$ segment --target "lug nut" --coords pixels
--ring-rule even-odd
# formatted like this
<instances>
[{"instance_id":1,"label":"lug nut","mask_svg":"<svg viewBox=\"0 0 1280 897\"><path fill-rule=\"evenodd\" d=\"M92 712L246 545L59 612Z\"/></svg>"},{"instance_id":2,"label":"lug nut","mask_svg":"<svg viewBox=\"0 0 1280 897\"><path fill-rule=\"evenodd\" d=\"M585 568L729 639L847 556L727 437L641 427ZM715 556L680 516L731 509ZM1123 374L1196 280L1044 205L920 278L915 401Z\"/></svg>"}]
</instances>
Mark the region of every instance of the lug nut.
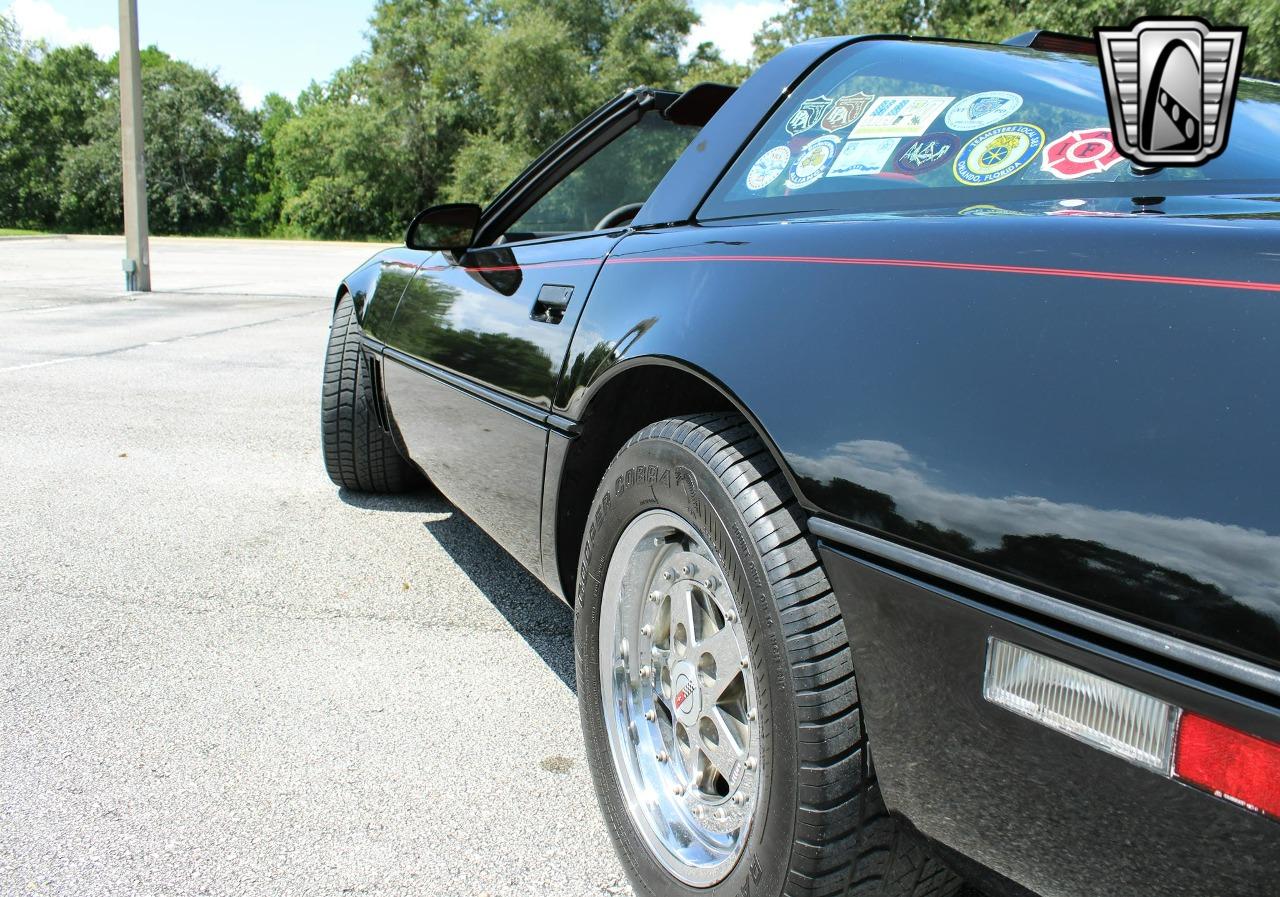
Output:
<instances>
[{"instance_id":1,"label":"lug nut","mask_svg":"<svg viewBox=\"0 0 1280 897\"><path fill-rule=\"evenodd\" d=\"M685 563L680 569L681 574L686 577L691 576L694 572L695 568L691 565Z\"/></svg>"},{"instance_id":2,"label":"lug nut","mask_svg":"<svg viewBox=\"0 0 1280 897\"><path fill-rule=\"evenodd\" d=\"M663 546L664 542L663 538L658 536L654 536L652 540L653 547L659 548Z\"/></svg>"},{"instance_id":3,"label":"lug nut","mask_svg":"<svg viewBox=\"0 0 1280 897\"><path fill-rule=\"evenodd\" d=\"M647 637L651 635L653 630L652 625L647 624L642 626L640 631L642 635Z\"/></svg>"},{"instance_id":4,"label":"lug nut","mask_svg":"<svg viewBox=\"0 0 1280 897\"><path fill-rule=\"evenodd\" d=\"M648 679L653 675L653 670L651 666L645 665L640 670L640 677L643 679Z\"/></svg>"},{"instance_id":5,"label":"lug nut","mask_svg":"<svg viewBox=\"0 0 1280 897\"><path fill-rule=\"evenodd\" d=\"M757 761L755 757L748 757L745 762L746 768L749 769L755 769L757 765Z\"/></svg>"},{"instance_id":6,"label":"lug nut","mask_svg":"<svg viewBox=\"0 0 1280 897\"><path fill-rule=\"evenodd\" d=\"M667 581L671 581L674 577L674 571L669 569L664 571L662 575L663 579Z\"/></svg>"},{"instance_id":7,"label":"lug nut","mask_svg":"<svg viewBox=\"0 0 1280 897\"><path fill-rule=\"evenodd\" d=\"M649 593L649 600L655 602L659 600L662 596L662 591L654 590Z\"/></svg>"},{"instance_id":8,"label":"lug nut","mask_svg":"<svg viewBox=\"0 0 1280 897\"><path fill-rule=\"evenodd\" d=\"M650 709L644 712L644 717L647 721L652 722L656 720L656 710Z\"/></svg>"},{"instance_id":9,"label":"lug nut","mask_svg":"<svg viewBox=\"0 0 1280 897\"><path fill-rule=\"evenodd\" d=\"M724 612L724 616L727 622L734 622L739 618L735 610L729 609Z\"/></svg>"},{"instance_id":10,"label":"lug nut","mask_svg":"<svg viewBox=\"0 0 1280 897\"><path fill-rule=\"evenodd\" d=\"M717 821L722 820L726 817L723 809L717 809L714 814Z\"/></svg>"},{"instance_id":11,"label":"lug nut","mask_svg":"<svg viewBox=\"0 0 1280 897\"><path fill-rule=\"evenodd\" d=\"M755 708L750 708L747 713L748 720L755 720L757 717L757 712Z\"/></svg>"},{"instance_id":12,"label":"lug nut","mask_svg":"<svg viewBox=\"0 0 1280 897\"><path fill-rule=\"evenodd\" d=\"M739 793L735 794L733 800L736 805L741 806L745 804L746 800L746 795L740 791Z\"/></svg>"},{"instance_id":13,"label":"lug nut","mask_svg":"<svg viewBox=\"0 0 1280 897\"><path fill-rule=\"evenodd\" d=\"M740 661L741 667L744 669L748 668L749 664L749 658L743 656Z\"/></svg>"},{"instance_id":14,"label":"lug nut","mask_svg":"<svg viewBox=\"0 0 1280 897\"><path fill-rule=\"evenodd\" d=\"M659 751L656 755L657 761L661 763L666 763L669 759L669 754L665 751Z\"/></svg>"},{"instance_id":15,"label":"lug nut","mask_svg":"<svg viewBox=\"0 0 1280 897\"><path fill-rule=\"evenodd\" d=\"M716 579L712 577L705 580L703 584L706 589L710 591L714 591L717 587L718 584Z\"/></svg>"},{"instance_id":16,"label":"lug nut","mask_svg":"<svg viewBox=\"0 0 1280 897\"><path fill-rule=\"evenodd\" d=\"M685 788L681 785L677 784L673 786L673 793L677 796L683 795Z\"/></svg>"}]
</instances>

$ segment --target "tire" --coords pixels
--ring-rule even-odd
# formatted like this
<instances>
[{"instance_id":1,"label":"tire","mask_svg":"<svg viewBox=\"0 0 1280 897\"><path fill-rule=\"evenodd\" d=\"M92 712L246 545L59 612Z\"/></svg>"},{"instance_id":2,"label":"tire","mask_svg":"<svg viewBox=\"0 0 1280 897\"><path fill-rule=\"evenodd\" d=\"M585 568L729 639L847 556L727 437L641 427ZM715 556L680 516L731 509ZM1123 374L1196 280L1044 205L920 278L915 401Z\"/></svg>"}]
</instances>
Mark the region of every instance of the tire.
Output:
<instances>
[{"instance_id":1,"label":"tire","mask_svg":"<svg viewBox=\"0 0 1280 897\"><path fill-rule=\"evenodd\" d=\"M845 625L796 501L767 449L744 417L720 412L654 423L632 437L615 457L595 497L581 551L575 610L577 689L588 758L601 810L633 887L642 897L858 895L862 897L951 897L963 884L886 811L871 767ZM710 840L737 838L736 857L727 851L711 881L682 859L701 841L683 834L661 835L686 824L685 809L699 820L714 819L713 801L740 800L751 810L733 836L710 832ZM745 645L743 678L724 686L718 663L693 691L681 670L694 661L702 676L705 645L722 646L732 623L736 647ZM696 713L756 721L757 730L733 723L741 738L724 742L722 729L685 715L697 693ZM756 780L745 779L725 744L758 757ZM721 709L716 692L749 696L755 707ZM670 730L673 747L667 758L645 752ZM663 800L675 804L658 825L647 823ZM711 592L697 582L703 568L712 569ZM691 556L696 562L657 573L660 568ZM690 527L689 539L668 522L676 518ZM652 781L636 781L641 768L655 769ZM649 604L630 596L642 582ZM678 620L695 620L685 638ZM646 800L628 800L628 788ZM649 630L631 628L643 618ZM713 860L720 854L698 847Z\"/></svg>"},{"instance_id":2,"label":"tire","mask_svg":"<svg viewBox=\"0 0 1280 897\"><path fill-rule=\"evenodd\" d=\"M335 308L326 353L321 409L321 432L325 464L328 475L336 485L360 492L401 493L422 485L422 477L418 470L401 456L390 434L381 424L377 410L377 399L368 362L361 347L361 331L350 294L344 294Z\"/></svg>"}]
</instances>

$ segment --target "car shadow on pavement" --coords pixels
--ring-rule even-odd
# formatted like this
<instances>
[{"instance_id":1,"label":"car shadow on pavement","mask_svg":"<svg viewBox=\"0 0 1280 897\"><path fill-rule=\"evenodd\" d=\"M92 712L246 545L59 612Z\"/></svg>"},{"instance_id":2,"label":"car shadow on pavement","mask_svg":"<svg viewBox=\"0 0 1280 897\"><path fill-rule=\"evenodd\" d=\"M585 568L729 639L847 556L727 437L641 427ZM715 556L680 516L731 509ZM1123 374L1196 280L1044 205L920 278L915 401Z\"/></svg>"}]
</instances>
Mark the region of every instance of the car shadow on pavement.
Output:
<instances>
[{"instance_id":1,"label":"car shadow on pavement","mask_svg":"<svg viewBox=\"0 0 1280 897\"><path fill-rule=\"evenodd\" d=\"M430 515L422 524L459 568L562 682L572 691L576 691L574 660L572 610L468 518L452 506L435 490L425 490L405 495L373 495L341 489L340 499L351 506L372 510Z\"/></svg>"}]
</instances>

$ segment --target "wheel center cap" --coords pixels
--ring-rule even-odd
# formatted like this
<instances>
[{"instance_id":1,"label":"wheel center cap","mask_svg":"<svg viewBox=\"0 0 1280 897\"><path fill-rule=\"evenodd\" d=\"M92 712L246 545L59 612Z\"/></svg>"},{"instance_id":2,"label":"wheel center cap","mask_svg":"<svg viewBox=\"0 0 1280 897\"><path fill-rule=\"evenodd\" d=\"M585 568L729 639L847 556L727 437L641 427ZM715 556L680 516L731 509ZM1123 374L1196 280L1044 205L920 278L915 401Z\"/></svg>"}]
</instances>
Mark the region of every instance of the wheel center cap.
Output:
<instances>
[{"instance_id":1,"label":"wheel center cap","mask_svg":"<svg viewBox=\"0 0 1280 897\"><path fill-rule=\"evenodd\" d=\"M701 697L696 676L696 671L691 663L683 662L674 667L672 682L672 704L677 718L687 726L697 719L700 711Z\"/></svg>"}]
</instances>

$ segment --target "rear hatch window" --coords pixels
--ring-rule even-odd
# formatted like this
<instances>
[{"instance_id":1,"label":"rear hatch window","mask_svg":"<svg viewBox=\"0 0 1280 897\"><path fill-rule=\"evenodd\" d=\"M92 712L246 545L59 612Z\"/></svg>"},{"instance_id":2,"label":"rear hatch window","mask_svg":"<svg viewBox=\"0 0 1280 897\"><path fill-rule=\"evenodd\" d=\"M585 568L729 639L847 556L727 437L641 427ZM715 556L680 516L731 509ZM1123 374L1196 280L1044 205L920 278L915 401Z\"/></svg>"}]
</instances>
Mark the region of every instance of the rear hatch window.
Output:
<instances>
[{"instance_id":1,"label":"rear hatch window","mask_svg":"<svg viewBox=\"0 0 1280 897\"><path fill-rule=\"evenodd\" d=\"M1113 144L1100 71L1095 58L999 46L882 40L852 43L821 63L769 118L715 188L698 215L701 219L800 211L868 211L983 204L1064 197L1280 193L1280 85L1249 79L1240 80L1226 151L1201 167L1141 170L1119 155Z\"/></svg>"}]
</instances>

